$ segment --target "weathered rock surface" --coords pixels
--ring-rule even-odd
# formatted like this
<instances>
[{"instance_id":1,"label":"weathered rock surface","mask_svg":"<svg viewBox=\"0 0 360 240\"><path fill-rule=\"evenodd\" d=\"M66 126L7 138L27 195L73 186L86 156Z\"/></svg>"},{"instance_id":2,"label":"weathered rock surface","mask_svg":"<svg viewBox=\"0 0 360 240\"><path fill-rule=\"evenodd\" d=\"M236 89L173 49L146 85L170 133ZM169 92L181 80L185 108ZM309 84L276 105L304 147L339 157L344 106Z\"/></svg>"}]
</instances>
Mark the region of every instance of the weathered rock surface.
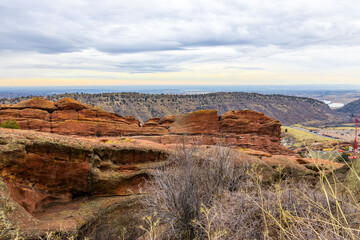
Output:
<instances>
[{"instance_id":1,"label":"weathered rock surface","mask_svg":"<svg viewBox=\"0 0 360 240\"><path fill-rule=\"evenodd\" d=\"M141 211L138 202L139 185L147 178L152 170L166 163L167 156L173 151L176 144L165 145L138 139L119 137L97 138L65 136L55 134L24 130L0 129L0 212L6 214L2 218L8 220L9 231L18 228L22 230L25 237L29 239L49 231L57 231L61 230L73 232L80 231L82 236L99 234L99 239L105 239L109 236L101 235L109 233L119 236L119 229L125 226L131 232L136 233L132 229L137 227L139 219L136 214ZM317 172L306 166L315 162L311 159L304 159L300 163L296 157L288 156L274 156L265 152L233 148L237 153L238 161L258 164L263 170L263 180L269 182L280 175L275 168L281 166L296 179L304 179L314 178ZM210 146L198 146L205 148Z\"/></svg>"},{"instance_id":2,"label":"weathered rock surface","mask_svg":"<svg viewBox=\"0 0 360 240\"><path fill-rule=\"evenodd\" d=\"M140 145L127 139L119 139L119 141L106 141L102 143L97 139L93 142L54 134L23 130L0 129L0 200L6 197L14 210L24 215L24 219L5 213L6 217L12 224L9 229L21 228L29 238L53 230L67 230L71 231L84 227L96 218L104 216L104 211L108 208L112 209L110 214L115 214L138 205L136 197L139 192L139 184L149 176L149 171L163 164L167 157L169 151L162 145L152 143L151 148L147 145ZM0 204L0 214L3 209ZM127 199L126 196L134 196Z\"/></svg>"},{"instance_id":3,"label":"weathered rock surface","mask_svg":"<svg viewBox=\"0 0 360 240\"><path fill-rule=\"evenodd\" d=\"M147 169L158 162L164 161L166 157L166 152L163 148L159 149L155 145L150 149L133 145L125 147L118 144L94 144L90 142L73 139L50 134L34 134L34 132L26 133L26 137L16 135L15 139L5 130L1 130L0 143L0 174L7 184L14 199L31 213L39 210L51 203L58 202L69 202L74 196L85 195L100 196L117 195L130 195L137 192L137 186L147 175Z\"/></svg>"},{"instance_id":4,"label":"weathered rock surface","mask_svg":"<svg viewBox=\"0 0 360 240\"><path fill-rule=\"evenodd\" d=\"M138 136L133 138L144 139L160 143L167 144L178 143L183 141L205 145L213 145L220 142L223 144L264 151L274 154L280 154L293 155L293 153L286 148L280 146L281 130L281 126L280 122L265 116L264 114L248 110L238 111L230 111L218 117L216 110L203 110L187 114L161 119L159 122L160 126L166 126L168 130L167 134L163 134L156 136Z\"/></svg>"},{"instance_id":5,"label":"weathered rock surface","mask_svg":"<svg viewBox=\"0 0 360 240\"><path fill-rule=\"evenodd\" d=\"M80 103L70 98L66 98L53 102L39 98L35 98L13 105L2 105L0 109L0 122L11 119L15 119L19 124L22 129L54 133L65 135L94 136L138 136L143 139L165 144L178 143L185 135L188 140L191 138L199 144L206 144L211 145L220 142L240 147L264 151L274 154L294 154L285 148L280 146L281 126L280 122L268 117L261 113L247 110L237 111L229 111L218 117L217 110L202 110L182 115L148 119L146 123L141 126L139 120L130 116L123 117L117 114L107 112L99 108Z\"/></svg>"},{"instance_id":6,"label":"weathered rock surface","mask_svg":"<svg viewBox=\"0 0 360 240\"><path fill-rule=\"evenodd\" d=\"M66 98L53 102L40 98L35 98L13 105L2 105L0 109L0 122L10 119L15 119L22 129L56 133L66 135L99 136L116 136L128 134L130 135L139 133L139 121L131 117L123 117L114 113L107 112L99 108L83 104L70 98Z\"/></svg>"}]
</instances>

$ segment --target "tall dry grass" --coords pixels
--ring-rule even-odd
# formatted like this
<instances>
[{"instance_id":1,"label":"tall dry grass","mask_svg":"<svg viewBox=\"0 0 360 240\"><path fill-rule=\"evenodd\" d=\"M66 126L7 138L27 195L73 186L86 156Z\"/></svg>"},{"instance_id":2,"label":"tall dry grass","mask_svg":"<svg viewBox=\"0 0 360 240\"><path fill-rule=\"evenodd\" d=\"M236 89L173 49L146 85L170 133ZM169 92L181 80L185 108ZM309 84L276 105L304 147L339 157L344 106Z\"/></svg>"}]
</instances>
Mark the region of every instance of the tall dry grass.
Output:
<instances>
[{"instance_id":1,"label":"tall dry grass","mask_svg":"<svg viewBox=\"0 0 360 240\"><path fill-rule=\"evenodd\" d=\"M148 196L142 201L149 213L156 212L159 218L168 225L167 231L165 231L167 238L192 239L202 237L206 233L199 231L199 227L194 224L194 220L200 219L202 214L202 206L209 207L213 206L227 191L235 191L239 186L240 173L246 168L236 168L234 152L229 148L218 146L214 149L212 148L204 150L193 146L189 147L183 145L177 149L176 153L170 156L168 165L154 171L150 180L143 186Z\"/></svg>"},{"instance_id":2,"label":"tall dry grass","mask_svg":"<svg viewBox=\"0 0 360 240\"><path fill-rule=\"evenodd\" d=\"M330 239L360 239L360 206L358 201L335 176L327 173L319 168L319 180L316 186L306 182L295 182L290 178L286 180L279 179L270 186L262 183L261 169L256 166L250 166L242 162L237 162L235 153L229 148L218 146L214 149L206 150L200 150L193 147L188 148L183 145L170 159L170 164L161 169L155 171L151 179L145 186L148 196L144 204L150 213L156 211L166 229L158 239L206 239L210 240L221 239Z\"/></svg>"},{"instance_id":3,"label":"tall dry grass","mask_svg":"<svg viewBox=\"0 0 360 240\"><path fill-rule=\"evenodd\" d=\"M281 173L282 169L278 168L280 178L275 181L271 185L262 183L262 169L255 165L250 165L237 157L236 152L227 147L217 146L212 148L190 147L183 145L170 157L167 165L153 171L152 177L142 186L147 195L143 199L144 212L143 223L139 228L145 233L140 239L144 240L177 239L237 240L242 239L271 240L306 240L310 239L329 240L348 239L355 240L360 239L360 205L358 200L347 186L337 178L337 174L330 174L319 167L319 178L316 186L304 181L297 182ZM67 236L54 233L49 233L41 238L50 240L59 239L85 239L80 236ZM360 185L360 177L350 163L346 163L357 181ZM118 239L129 239L125 231ZM23 238L17 236L13 237L18 240Z\"/></svg>"}]
</instances>

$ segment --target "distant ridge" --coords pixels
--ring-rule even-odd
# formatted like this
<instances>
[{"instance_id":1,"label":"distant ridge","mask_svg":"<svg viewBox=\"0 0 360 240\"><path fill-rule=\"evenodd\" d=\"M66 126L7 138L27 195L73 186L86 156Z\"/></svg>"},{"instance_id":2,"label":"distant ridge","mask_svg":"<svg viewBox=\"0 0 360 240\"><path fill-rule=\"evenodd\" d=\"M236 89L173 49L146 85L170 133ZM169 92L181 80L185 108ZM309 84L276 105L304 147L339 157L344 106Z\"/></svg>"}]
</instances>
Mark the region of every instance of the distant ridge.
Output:
<instances>
[{"instance_id":1,"label":"distant ridge","mask_svg":"<svg viewBox=\"0 0 360 240\"><path fill-rule=\"evenodd\" d=\"M355 115L359 117L360 117L360 99L356 100L347 104L341 108L337 109L336 111L340 113L342 113L347 116L351 116Z\"/></svg>"},{"instance_id":2,"label":"distant ridge","mask_svg":"<svg viewBox=\"0 0 360 240\"><path fill-rule=\"evenodd\" d=\"M255 93L235 92L225 92L221 93L197 94L190 95L162 94L121 93L83 94L76 93L47 96L44 98L54 101L67 96L83 103L101 107L107 111L114 112L124 116L129 115L136 117L143 122L150 118L182 114L199 110L208 109L217 109L220 115L230 110L247 109L264 113L268 116L279 120L282 124L287 125L299 123L306 124L314 124L338 122L342 121L341 115L329 108L330 107L321 101L309 98L280 95L267 95ZM0 103L5 104L13 104L30 98L30 96L10 99L0 99Z\"/></svg>"}]
</instances>

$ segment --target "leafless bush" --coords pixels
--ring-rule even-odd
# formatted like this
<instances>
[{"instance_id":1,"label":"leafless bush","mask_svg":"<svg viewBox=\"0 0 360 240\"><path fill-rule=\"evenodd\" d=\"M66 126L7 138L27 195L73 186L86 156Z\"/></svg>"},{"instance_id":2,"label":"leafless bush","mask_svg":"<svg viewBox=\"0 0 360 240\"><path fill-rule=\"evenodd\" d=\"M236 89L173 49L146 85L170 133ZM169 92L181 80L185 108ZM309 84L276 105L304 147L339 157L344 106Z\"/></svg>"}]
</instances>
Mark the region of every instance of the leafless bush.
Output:
<instances>
[{"instance_id":1,"label":"leafless bush","mask_svg":"<svg viewBox=\"0 0 360 240\"><path fill-rule=\"evenodd\" d=\"M230 148L218 146L204 150L196 147L189 147L182 145L175 153L169 157L169 164L161 169L155 170L150 181L147 182L144 187L148 195L144 202L147 208L152 212L156 212L161 219L169 225L168 232L171 236L175 236L180 239L193 239L203 232L192 222L200 217L201 213L201 205L208 207L213 206L215 202L220 200L226 191L230 190L232 191L238 188L238 181L241 168L235 168L235 158L234 153Z\"/></svg>"},{"instance_id":2,"label":"leafless bush","mask_svg":"<svg viewBox=\"0 0 360 240\"><path fill-rule=\"evenodd\" d=\"M235 152L229 148L218 146L209 149L182 146L174 155L170 156L169 164L163 168L155 171L150 181L146 183L145 188L147 193L144 203L151 212L156 212L163 223L168 226L167 236L163 239L205 239L209 240L222 239L281 239L297 239L301 240L310 239L360 239L360 204L349 195L341 193L335 188L342 183L331 184L324 173L320 172L319 184L314 186L306 182L292 182L291 178L284 181L280 178L271 185L261 183L261 170L255 165L250 167L236 159Z\"/></svg>"},{"instance_id":3,"label":"leafless bush","mask_svg":"<svg viewBox=\"0 0 360 240\"><path fill-rule=\"evenodd\" d=\"M328 193L332 190L328 189L324 193L323 189L309 187L308 183L297 183L281 182L270 186L264 187L258 184L256 175L253 181L247 180L242 183L243 187L237 192L227 192L224 196L221 202L218 202L213 206L210 218L213 217L210 232L226 232L226 236L221 239L297 239L301 240L314 239L360 239L359 220L360 215L359 210L359 205L353 202L345 196L338 195L334 196ZM199 221L202 226L209 225L209 217L202 214Z\"/></svg>"}]
</instances>

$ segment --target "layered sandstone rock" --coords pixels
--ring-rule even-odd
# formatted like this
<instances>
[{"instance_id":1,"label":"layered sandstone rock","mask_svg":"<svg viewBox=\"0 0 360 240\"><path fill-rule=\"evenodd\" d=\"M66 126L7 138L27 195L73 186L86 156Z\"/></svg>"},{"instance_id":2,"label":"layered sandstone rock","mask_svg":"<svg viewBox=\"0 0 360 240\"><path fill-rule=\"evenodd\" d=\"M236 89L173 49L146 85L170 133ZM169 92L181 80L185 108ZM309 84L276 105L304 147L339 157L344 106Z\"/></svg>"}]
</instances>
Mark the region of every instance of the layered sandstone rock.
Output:
<instances>
[{"instance_id":1,"label":"layered sandstone rock","mask_svg":"<svg viewBox=\"0 0 360 240\"><path fill-rule=\"evenodd\" d=\"M201 135L220 134L220 123L218 115L216 110L201 110L183 115L176 116L175 121L170 125L169 132L175 134Z\"/></svg>"},{"instance_id":2,"label":"layered sandstone rock","mask_svg":"<svg viewBox=\"0 0 360 240\"><path fill-rule=\"evenodd\" d=\"M153 170L166 164L167 157L176 149L176 145L165 145L131 138L119 137L109 137L105 138L65 136L49 133L40 133L35 131L0 129L0 212L6 208L6 218L9 222L10 230L19 228L23 231L27 239L34 239L48 231L76 231L80 229L87 231L97 225L93 222L107 224L105 231L102 224L99 233L126 226L131 230L137 227L136 213L141 211L138 200L141 196L139 193L141 185L149 176ZM298 180L303 178L311 180L318 173L307 166L316 163L311 159L300 159L290 156L274 156L265 152L241 149L233 149L237 157L236 161L258 164L262 171L263 181L269 183L280 176L276 169L279 166ZM167 137L176 139L177 135L153 136L163 138ZM201 148L217 148L213 146L197 146ZM119 225L113 226L114 221ZM320 163L328 165L325 161Z\"/></svg>"},{"instance_id":3,"label":"layered sandstone rock","mask_svg":"<svg viewBox=\"0 0 360 240\"><path fill-rule=\"evenodd\" d=\"M13 105L2 105L0 109L0 123L9 119L15 119L22 129L33 130L55 133L66 135L99 136L117 136L127 134L139 134L139 121L132 117L123 117L117 114L107 112L99 108L83 104L70 98L64 98L57 101L53 102L40 98L36 98Z\"/></svg>"},{"instance_id":4,"label":"layered sandstone rock","mask_svg":"<svg viewBox=\"0 0 360 240\"><path fill-rule=\"evenodd\" d=\"M281 131L281 126L280 122L271 118L267 117L262 113L247 110L237 111L230 111L225 113L219 117L216 110L202 110L182 115L166 117L158 121L159 125L169 130L166 134L156 134L159 136L138 136L134 138L150 140L158 143L169 144L184 142L206 145L213 145L219 143L234 146L264 151L276 154L280 154L293 155L293 153L280 145ZM152 124L157 126L156 122ZM144 126L148 125L147 122Z\"/></svg>"},{"instance_id":5,"label":"layered sandstone rock","mask_svg":"<svg viewBox=\"0 0 360 240\"><path fill-rule=\"evenodd\" d=\"M136 196L139 192L139 184L149 177L149 172L164 163L168 155L168 149L154 143L150 147L146 145L139 145L121 138L117 141L94 142L55 134L21 130L0 129L0 215L2 210L1 199L8 196L8 201L16 211L24 216L24 221L17 219L16 214L9 216L15 225L9 229L19 228L28 233L36 234L35 230L44 233L52 230L57 231L69 226L66 230L77 229L88 223L90 215L104 213L105 209L125 208L117 204L127 204L136 200L125 196ZM85 208L84 212L80 211L81 208Z\"/></svg>"},{"instance_id":6,"label":"layered sandstone rock","mask_svg":"<svg viewBox=\"0 0 360 240\"><path fill-rule=\"evenodd\" d=\"M161 118L156 117L149 120L141 126L139 120L131 116L123 117L117 114L107 112L99 108L84 104L69 98L66 98L53 102L40 98L39 97L13 105L2 105L0 109L0 123L6 120L15 119L23 129L54 133L65 135L94 136L135 136L139 138L145 139L164 144L177 143L184 140L201 144L212 145L220 142L234 146L270 152L274 154L292 154L291 152L280 146L281 125L280 122L268 117L261 113L247 110L237 111L230 111L218 116L217 110L202 110L186 114Z\"/></svg>"},{"instance_id":7,"label":"layered sandstone rock","mask_svg":"<svg viewBox=\"0 0 360 240\"><path fill-rule=\"evenodd\" d=\"M136 146L124 147L116 145L100 144L94 144L90 142L77 140L50 134L34 134L34 132L20 134L13 140L11 134L7 134L6 130L1 130L4 131L0 137L1 144L0 149L0 175L6 182L13 198L29 212L32 213L46 207L49 203L70 201L74 196L83 195L103 196L112 195L128 195L138 192L137 187L141 180L147 177L147 168L151 168L151 163L164 161L166 157L166 150L158 149L155 144L151 149Z\"/></svg>"}]
</instances>

